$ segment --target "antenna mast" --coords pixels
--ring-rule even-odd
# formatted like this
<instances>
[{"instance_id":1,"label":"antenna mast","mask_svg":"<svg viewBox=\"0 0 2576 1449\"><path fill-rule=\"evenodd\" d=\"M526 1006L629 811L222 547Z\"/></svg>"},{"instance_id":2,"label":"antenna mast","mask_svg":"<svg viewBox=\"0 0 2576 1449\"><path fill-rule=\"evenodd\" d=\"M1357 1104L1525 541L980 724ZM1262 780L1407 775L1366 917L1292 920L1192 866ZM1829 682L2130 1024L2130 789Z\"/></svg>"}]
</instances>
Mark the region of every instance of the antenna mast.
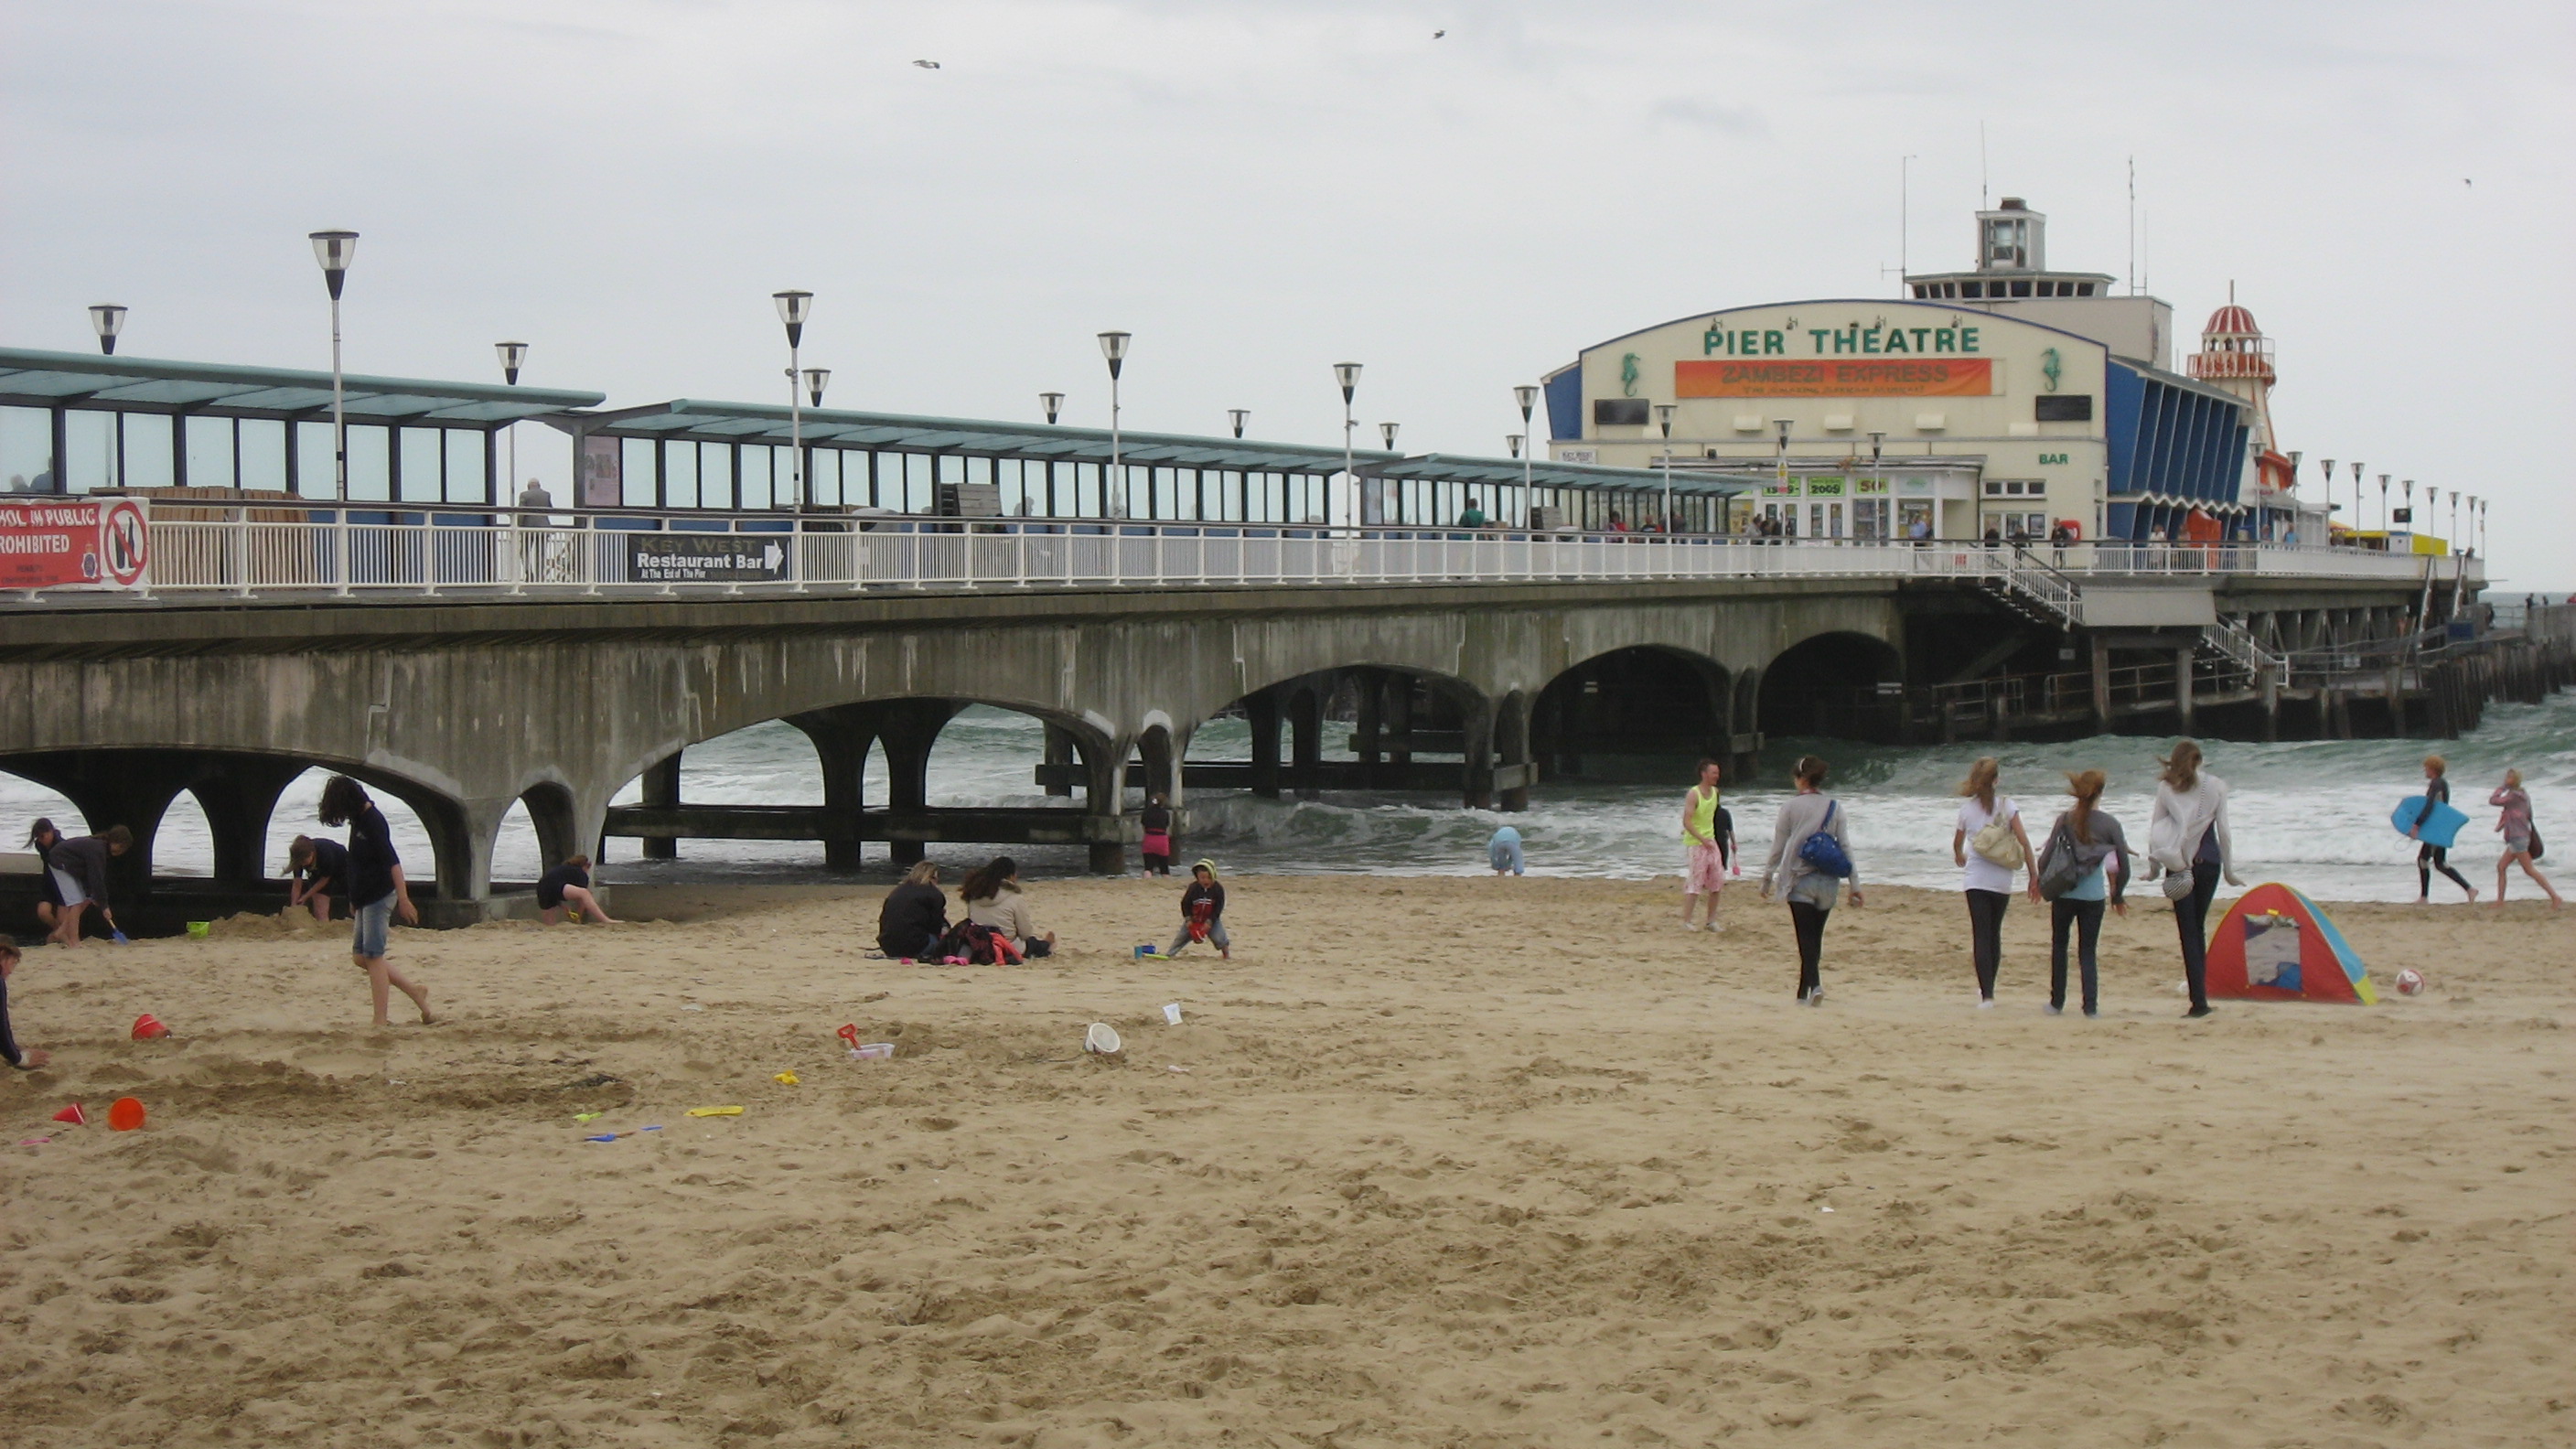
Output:
<instances>
[{"instance_id":1,"label":"antenna mast","mask_svg":"<svg viewBox=\"0 0 2576 1449\"><path fill-rule=\"evenodd\" d=\"M1979 129L1980 141L1980 210L1989 209L1989 195L1986 123L1981 120Z\"/></svg>"},{"instance_id":2,"label":"antenna mast","mask_svg":"<svg viewBox=\"0 0 2576 1449\"><path fill-rule=\"evenodd\" d=\"M2129 238L2128 291L2133 296L2138 294L2138 221L2134 154L2128 158L2128 199L2129 213L2128 224Z\"/></svg>"}]
</instances>

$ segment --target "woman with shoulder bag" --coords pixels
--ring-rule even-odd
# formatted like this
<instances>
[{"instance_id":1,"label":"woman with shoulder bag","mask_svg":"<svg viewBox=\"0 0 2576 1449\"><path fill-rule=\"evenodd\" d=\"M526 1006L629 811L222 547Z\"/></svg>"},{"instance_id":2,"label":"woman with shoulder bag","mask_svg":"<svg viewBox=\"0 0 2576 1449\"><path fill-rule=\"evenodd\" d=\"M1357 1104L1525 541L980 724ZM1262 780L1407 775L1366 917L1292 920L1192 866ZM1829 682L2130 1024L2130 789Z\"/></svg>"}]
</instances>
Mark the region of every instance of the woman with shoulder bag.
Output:
<instances>
[{"instance_id":1,"label":"woman with shoulder bag","mask_svg":"<svg viewBox=\"0 0 2576 1449\"><path fill-rule=\"evenodd\" d=\"M1992 1009L2000 960L2002 923L2014 888L2014 873L2031 864L2033 856L2016 803L1998 795L1999 763L1993 756L1977 759L1956 793L1961 796L1953 842L1954 861L1964 869L1963 891L1970 919L1979 1009ZM2033 903L2039 900L2036 870L2032 869L2027 888Z\"/></svg>"},{"instance_id":2,"label":"woman with shoulder bag","mask_svg":"<svg viewBox=\"0 0 2576 1449\"><path fill-rule=\"evenodd\" d=\"M1799 1001L1820 1008L1823 995L1820 976L1821 947L1826 920L1839 897L1842 879L1852 880L1851 902L1856 908L1864 904L1856 867L1848 853L1838 803L1822 792L1828 764L1816 756L1804 756L1793 767L1798 794L1782 806L1776 818L1774 838L1763 872L1762 899L1785 895L1800 953Z\"/></svg>"},{"instance_id":3,"label":"woman with shoulder bag","mask_svg":"<svg viewBox=\"0 0 2576 1449\"><path fill-rule=\"evenodd\" d=\"M2050 1015L2062 1014L2066 996L2070 929L2078 935L2083 1014L2088 1018L2098 1017L2098 945L2105 905L2125 916L2124 890L2132 874L2131 851L2118 820L2097 808L2107 780L2101 770L2088 770L2067 775L2074 806L2059 816L2034 872L2034 887L2051 901L2052 949Z\"/></svg>"},{"instance_id":4,"label":"woman with shoulder bag","mask_svg":"<svg viewBox=\"0 0 2576 1449\"><path fill-rule=\"evenodd\" d=\"M2494 828L2504 836L2504 848L2497 865L2498 887L2493 906L2500 909L2504 905L2509 868L2518 863L2526 874L2547 893L2554 911L2564 905L2562 899L2536 865L2546 848L2533 821L2532 806L2518 769L2508 769L2502 785L2490 795L2489 805L2500 807L2502 812Z\"/></svg>"},{"instance_id":5,"label":"woman with shoulder bag","mask_svg":"<svg viewBox=\"0 0 2576 1449\"><path fill-rule=\"evenodd\" d=\"M2204 1018L2211 1014L2206 995L2207 913L2219 881L2242 887L2235 870L2227 813L2228 788L2223 780L2202 770L2202 753L2195 741L2183 738L2160 764L2160 781L2152 813L2148 854L2152 865L2163 875L2165 895L2173 901L2190 1002L2187 1018Z\"/></svg>"}]
</instances>

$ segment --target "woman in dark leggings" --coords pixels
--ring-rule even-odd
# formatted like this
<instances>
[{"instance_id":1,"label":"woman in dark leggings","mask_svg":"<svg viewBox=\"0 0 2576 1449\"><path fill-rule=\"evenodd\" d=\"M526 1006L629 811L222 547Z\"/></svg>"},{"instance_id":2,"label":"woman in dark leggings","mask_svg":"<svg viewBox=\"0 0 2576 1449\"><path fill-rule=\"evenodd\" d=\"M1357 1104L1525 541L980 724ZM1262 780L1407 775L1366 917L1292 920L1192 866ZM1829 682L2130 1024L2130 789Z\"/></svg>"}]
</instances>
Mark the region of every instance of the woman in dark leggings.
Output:
<instances>
[{"instance_id":1,"label":"woman in dark leggings","mask_svg":"<svg viewBox=\"0 0 2576 1449\"><path fill-rule=\"evenodd\" d=\"M2066 849L2078 862L2098 861L2052 903L2051 998L2046 1012L2061 1015L2066 1002L2070 932L2075 936L2080 968L2082 1012L2088 1019L2099 1015L2098 944L2105 906L2126 916L2124 892L2131 874L2130 849L2117 819L2097 808L2107 780L2101 770L2089 770L2068 775L2069 792L2075 803L2052 830L2048 850Z\"/></svg>"},{"instance_id":2,"label":"woman in dark leggings","mask_svg":"<svg viewBox=\"0 0 2576 1449\"><path fill-rule=\"evenodd\" d=\"M2173 901L2190 1005L2186 1016L2201 1019L2211 1014L2206 992L2207 913L2221 878L2231 885L2244 884L2235 874L2227 811L2228 790L2224 781L2201 769L2202 753L2195 741L2184 738L2162 762L2160 780L2151 818L2149 855L2167 878L2166 894Z\"/></svg>"},{"instance_id":3,"label":"woman in dark leggings","mask_svg":"<svg viewBox=\"0 0 2576 1449\"><path fill-rule=\"evenodd\" d=\"M1820 973L1822 941L1826 921L1839 896L1841 880L1809 865L1800 855L1809 837L1822 832L1847 845L1846 825L1837 804L1822 789L1828 766L1818 756L1800 758L1794 770L1798 794L1782 806L1775 820L1774 838L1764 869L1761 896L1768 901L1776 894L1786 896L1800 955L1799 1001L1820 1008L1823 996ZM1851 874L1851 904L1864 905L1856 865Z\"/></svg>"},{"instance_id":4,"label":"woman in dark leggings","mask_svg":"<svg viewBox=\"0 0 2576 1449\"><path fill-rule=\"evenodd\" d=\"M2450 789L2446 776L2447 763L2441 755L2430 755L2422 761L2426 784L2423 794L2424 803L2408 830L2408 838L2416 838L2436 807L2450 804ZM2419 845L2417 864L2419 879L2419 904L2429 904L2430 879L2437 870L2462 888L2473 904L2479 892L2458 871L2447 864L2447 848L2424 842Z\"/></svg>"}]
</instances>

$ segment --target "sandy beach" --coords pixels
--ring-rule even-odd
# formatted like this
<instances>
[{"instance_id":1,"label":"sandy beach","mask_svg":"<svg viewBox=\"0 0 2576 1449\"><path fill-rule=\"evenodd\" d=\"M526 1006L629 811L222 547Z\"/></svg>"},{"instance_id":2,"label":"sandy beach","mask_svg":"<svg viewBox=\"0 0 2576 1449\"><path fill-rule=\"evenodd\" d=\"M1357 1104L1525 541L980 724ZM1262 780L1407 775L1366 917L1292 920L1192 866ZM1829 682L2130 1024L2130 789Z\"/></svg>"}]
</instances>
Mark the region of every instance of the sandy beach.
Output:
<instances>
[{"instance_id":1,"label":"sandy beach","mask_svg":"<svg viewBox=\"0 0 2576 1449\"><path fill-rule=\"evenodd\" d=\"M1999 1010L1976 1012L1959 899L1890 889L1833 919L1824 1010L1798 1008L1785 914L1731 889L1722 936L1681 933L1675 883L1346 877L1230 880L1235 960L1134 961L1133 944L1170 937L1179 882L1040 882L1034 900L1068 949L1028 968L928 968L866 959L878 890L702 887L623 891L632 925L397 933L394 958L432 991L443 1023L372 1032L344 932L224 922L213 939L31 952L10 987L20 1040L57 1051L50 1070L0 1074L0 1439L30 1445L1560 1445L1569 1443L2539 1445L2576 1438L2568 1277L2575 922L2539 908L2344 906L2335 913L2391 999L2370 1009L2223 1003L2215 1020L2183 1022L2171 920L2154 896L2106 931L2104 1018L2046 1017L2043 913L2014 906ZM138 1133L49 1123L55 1109L134 1094L152 1111ZM845 1022L898 1055L852 1062L833 1032ZM1089 1021L1126 1035L1117 1059L1080 1052ZM2419 999L2388 990L2403 965L2431 977ZM128 1040L146 1010L177 1037Z\"/></svg>"}]
</instances>

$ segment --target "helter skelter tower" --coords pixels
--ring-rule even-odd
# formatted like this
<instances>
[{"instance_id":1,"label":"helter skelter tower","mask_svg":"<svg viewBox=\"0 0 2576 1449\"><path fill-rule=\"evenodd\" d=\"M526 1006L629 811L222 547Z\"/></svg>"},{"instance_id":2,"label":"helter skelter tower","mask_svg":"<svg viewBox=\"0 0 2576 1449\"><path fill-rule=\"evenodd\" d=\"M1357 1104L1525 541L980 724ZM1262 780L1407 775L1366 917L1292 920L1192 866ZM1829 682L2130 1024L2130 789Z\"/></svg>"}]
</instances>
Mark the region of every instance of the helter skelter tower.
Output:
<instances>
[{"instance_id":1,"label":"helter skelter tower","mask_svg":"<svg viewBox=\"0 0 2576 1449\"><path fill-rule=\"evenodd\" d=\"M2292 461L2278 450L2269 405L2269 393L2276 380L2272 343L2264 336L2249 310L2236 303L2231 282L2228 303L2213 313L2204 328L2200 350L2188 359L2189 375L2240 396L2248 408L2250 465L2242 502L2258 505L2283 506L2297 479Z\"/></svg>"}]
</instances>

